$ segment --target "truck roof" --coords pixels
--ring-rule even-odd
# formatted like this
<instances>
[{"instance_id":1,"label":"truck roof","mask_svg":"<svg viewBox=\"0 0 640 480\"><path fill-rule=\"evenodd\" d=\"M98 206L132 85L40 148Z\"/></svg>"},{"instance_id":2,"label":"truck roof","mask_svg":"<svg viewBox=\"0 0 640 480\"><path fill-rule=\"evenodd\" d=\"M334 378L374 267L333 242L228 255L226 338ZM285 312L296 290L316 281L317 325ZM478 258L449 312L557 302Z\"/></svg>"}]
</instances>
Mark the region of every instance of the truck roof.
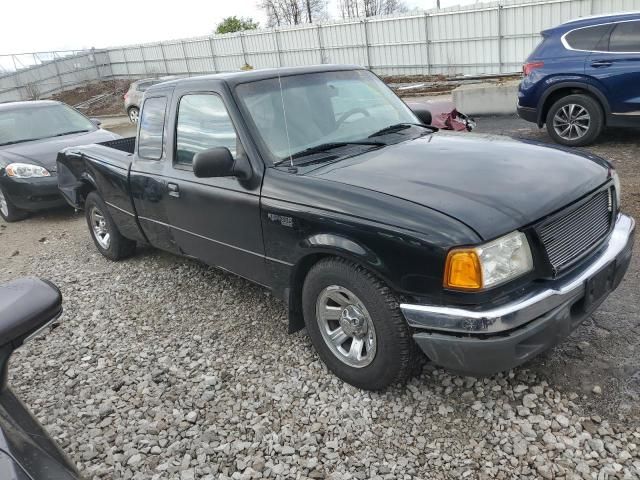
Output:
<instances>
[{"instance_id":1,"label":"truck roof","mask_svg":"<svg viewBox=\"0 0 640 480\"><path fill-rule=\"evenodd\" d=\"M213 80L223 81L232 86L239 84L285 76L336 71L363 70L364 67L353 65L312 65L314 66L291 67L262 69L204 75L185 78L164 82L152 86L146 91L151 91L172 85L195 84Z\"/></svg>"}]
</instances>

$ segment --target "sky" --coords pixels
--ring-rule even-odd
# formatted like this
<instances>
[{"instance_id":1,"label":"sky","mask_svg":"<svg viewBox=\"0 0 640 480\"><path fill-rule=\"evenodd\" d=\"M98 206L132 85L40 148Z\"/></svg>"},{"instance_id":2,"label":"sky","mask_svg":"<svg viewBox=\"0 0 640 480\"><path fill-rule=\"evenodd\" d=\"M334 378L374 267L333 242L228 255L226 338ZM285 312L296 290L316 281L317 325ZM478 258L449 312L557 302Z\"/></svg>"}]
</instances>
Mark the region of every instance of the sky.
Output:
<instances>
[{"instance_id":1,"label":"sky","mask_svg":"<svg viewBox=\"0 0 640 480\"><path fill-rule=\"evenodd\" d=\"M0 54L42 51L83 49L93 47L99 48L211 34L220 20L231 15L250 17L264 25L266 20L263 11L257 7L258 0L181 0L177 2L165 0L23 0L3 2L0 23ZM434 7L437 0L404 0L409 8L429 9ZM442 7L471 3L475 0L441 0ZM329 13L337 16L336 0L329 0Z\"/></svg>"}]
</instances>

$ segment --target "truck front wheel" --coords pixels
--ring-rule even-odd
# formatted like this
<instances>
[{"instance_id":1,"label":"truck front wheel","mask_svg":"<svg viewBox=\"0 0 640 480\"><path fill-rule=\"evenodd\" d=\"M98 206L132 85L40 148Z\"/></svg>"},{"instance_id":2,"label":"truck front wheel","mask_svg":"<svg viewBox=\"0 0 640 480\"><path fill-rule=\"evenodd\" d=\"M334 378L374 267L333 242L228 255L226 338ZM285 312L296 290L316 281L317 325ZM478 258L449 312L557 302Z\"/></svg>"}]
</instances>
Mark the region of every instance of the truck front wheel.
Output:
<instances>
[{"instance_id":1,"label":"truck front wheel","mask_svg":"<svg viewBox=\"0 0 640 480\"><path fill-rule=\"evenodd\" d=\"M135 253L136 242L122 236L115 224L104 202L96 192L91 192L87 197L85 204L85 210L86 218L91 235L96 246L102 255L114 261L129 257Z\"/></svg>"},{"instance_id":2,"label":"truck front wheel","mask_svg":"<svg viewBox=\"0 0 640 480\"><path fill-rule=\"evenodd\" d=\"M404 383L415 369L418 360L416 347L406 323L400 312L398 301L389 288L379 279L362 267L339 258L321 260L312 267L307 276L303 288L303 306L305 323L313 344L320 358L333 373L347 383L366 390L380 390L396 383Z\"/></svg>"}]
</instances>

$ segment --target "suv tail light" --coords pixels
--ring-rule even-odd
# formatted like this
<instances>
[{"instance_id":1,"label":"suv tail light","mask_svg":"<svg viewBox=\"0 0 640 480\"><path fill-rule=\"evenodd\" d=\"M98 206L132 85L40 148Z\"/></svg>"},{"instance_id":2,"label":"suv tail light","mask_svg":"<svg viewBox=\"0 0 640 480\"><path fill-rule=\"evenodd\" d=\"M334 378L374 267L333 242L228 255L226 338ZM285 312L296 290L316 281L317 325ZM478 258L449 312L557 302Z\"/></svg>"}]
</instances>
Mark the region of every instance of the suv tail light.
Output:
<instances>
[{"instance_id":1,"label":"suv tail light","mask_svg":"<svg viewBox=\"0 0 640 480\"><path fill-rule=\"evenodd\" d=\"M544 62L540 61L538 62L528 62L523 65L523 72L524 76L528 76L533 70L540 68L544 66Z\"/></svg>"}]
</instances>

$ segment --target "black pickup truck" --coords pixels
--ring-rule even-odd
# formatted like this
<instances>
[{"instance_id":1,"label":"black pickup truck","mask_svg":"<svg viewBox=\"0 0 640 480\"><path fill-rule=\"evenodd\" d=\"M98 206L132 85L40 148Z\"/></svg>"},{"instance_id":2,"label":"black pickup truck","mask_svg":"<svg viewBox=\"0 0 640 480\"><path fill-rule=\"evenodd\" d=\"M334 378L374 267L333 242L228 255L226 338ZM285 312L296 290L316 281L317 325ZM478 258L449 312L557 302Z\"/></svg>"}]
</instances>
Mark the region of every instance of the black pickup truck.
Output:
<instances>
[{"instance_id":1,"label":"black pickup truck","mask_svg":"<svg viewBox=\"0 0 640 480\"><path fill-rule=\"evenodd\" d=\"M357 67L321 66L213 75L173 81L151 87L145 95L136 138L65 149L58 157L59 188L72 206L83 208L96 246L106 257L116 260L134 254L136 243L144 243L220 267L269 288L288 305L290 332L305 326L320 357L337 376L360 388L379 389L407 378L419 362L420 348L434 363L464 374L487 375L519 365L569 335L619 284L631 260L635 221L620 212L620 183L610 163L593 155L506 138L437 132L425 124L371 72Z\"/></svg>"}]
</instances>

